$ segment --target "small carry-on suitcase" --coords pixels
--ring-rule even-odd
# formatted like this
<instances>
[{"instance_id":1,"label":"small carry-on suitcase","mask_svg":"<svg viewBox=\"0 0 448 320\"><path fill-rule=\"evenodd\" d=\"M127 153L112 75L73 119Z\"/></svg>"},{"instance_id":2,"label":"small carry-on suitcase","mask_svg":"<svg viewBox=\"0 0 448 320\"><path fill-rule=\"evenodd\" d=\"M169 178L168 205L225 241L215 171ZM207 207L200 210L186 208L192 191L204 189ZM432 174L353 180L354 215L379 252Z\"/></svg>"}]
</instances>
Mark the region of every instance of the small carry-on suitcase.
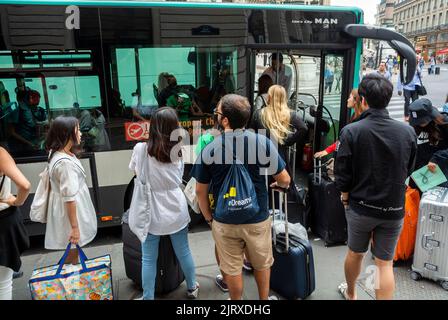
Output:
<instances>
[{"instance_id":1,"label":"small carry-on suitcase","mask_svg":"<svg viewBox=\"0 0 448 320\"><path fill-rule=\"evenodd\" d=\"M157 271L155 287L155 293L160 294L166 294L176 289L184 280L184 275L173 249L171 242L170 236L161 236L159 244L159 253L157 263ZM142 288L142 259L141 244L138 238L131 231L127 223L123 223L122 226L123 252L126 276L133 281L138 287Z\"/></svg>"},{"instance_id":2,"label":"small carry-on suitcase","mask_svg":"<svg viewBox=\"0 0 448 320\"><path fill-rule=\"evenodd\" d=\"M395 261L401 260L406 261L413 255L416 239L418 217L420 200L420 195L418 190L408 187L406 191L405 200L405 214L403 226L395 251L394 260Z\"/></svg>"},{"instance_id":3,"label":"small carry-on suitcase","mask_svg":"<svg viewBox=\"0 0 448 320\"><path fill-rule=\"evenodd\" d=\"M316 165L316 160L314 160L314 173L309 176L309 201L311 201L310 215L311 225L311 231L325 242L325 246L341 244L345 244L347 240L347 223L345 215L345 210L340 198L340 193L336 188L335 182L330 179L327 173L322 174L322 168L327 166L322 164L322 162L319 158Z\"/></svg>"},{"instance_id":4,"label":"small carry-on suitcase","mask_svg":"<svg viewBox=\"0 0 448 320\"><path fill-rule=\"evenodd\" d=\"M438 281L445 290L448 290L448 188L437 187L424 193L420 202L419 217L417 229L417 237L412 268L411 278L414 280L420 280L422 277Z\"/></svg>"},{"instance_id":5,"label":"small carry-on suitcase","mask_svg":"<svg viewBox=\"0 0 448 320\"><path fill-rule=\"evenodd\" d=\"M270 285L272 290L287 299L306 299L315 289L315 280L314 263L312 247L308 241L300 239L296 237L290 237L288 230L288 220L287 203L287 197L286 193L281 193L280 197L281 199L279 209L284 208L285 233L276 236L275 225L275 214L273 214L273 247L274 263L271 270ZM273 212L276 213L275 205L273 205ZM274 189L272 192L272 198L274 198ZM274 204L274 200L271 201Z\"/></svg>"},{"instance_id":6,"label":"small carry-on suitcase","mask_svg":"<svg viewBox=\"0 0 448 320\"><path fill-rule=\"evenodd\" d=\"M304 188L295 183L296 163L296 158L297 148L295 144L287 148L287 155L288 161L287 161L290 171L291 180L291 184L288 193L288 209L290 222L296 223L298 222L307 229L309 228L309 221L306 210L305 201L306 193Z\"/></svg>"}]
</instances>

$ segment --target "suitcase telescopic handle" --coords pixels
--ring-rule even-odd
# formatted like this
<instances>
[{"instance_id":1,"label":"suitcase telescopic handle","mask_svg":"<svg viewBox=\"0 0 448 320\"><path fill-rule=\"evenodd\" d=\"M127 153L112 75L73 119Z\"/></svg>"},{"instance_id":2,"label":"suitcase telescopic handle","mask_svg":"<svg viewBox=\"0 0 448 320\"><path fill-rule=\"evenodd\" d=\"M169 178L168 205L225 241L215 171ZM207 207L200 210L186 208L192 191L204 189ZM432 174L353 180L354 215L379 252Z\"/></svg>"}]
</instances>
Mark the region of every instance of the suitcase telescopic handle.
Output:
<instances>
[{"instance_id":1,"label":"suitcase telescopic handle","mask_svg":"<svg viewBox=\"0 0 448 320\"><path fill-rule=\"evenodd\" d=\"M273 219L273 231L274 243L275 247L277 244L277 240L275 226L275 192L279 192L279 210L281 213L282 202L283 202L285 217L285 232L286 252L289 252L289 237L288 222L287 201L287 194L286 189L282 190L282 191L274 189L272 189L272 197ZM283 198L282 200L282 196L283 194Z\"/></svg>"},{"instance_id":2,"label":"suitcase telescopic handle","mask_svg":"<svg viewBox=\"0 0 448 320\"><path fill-rule=\"evenodd\" d=\"M320 184L321 184L322 180L322 162L321 158L314 158L314 182Z\"/></svg>"}]
</instances>

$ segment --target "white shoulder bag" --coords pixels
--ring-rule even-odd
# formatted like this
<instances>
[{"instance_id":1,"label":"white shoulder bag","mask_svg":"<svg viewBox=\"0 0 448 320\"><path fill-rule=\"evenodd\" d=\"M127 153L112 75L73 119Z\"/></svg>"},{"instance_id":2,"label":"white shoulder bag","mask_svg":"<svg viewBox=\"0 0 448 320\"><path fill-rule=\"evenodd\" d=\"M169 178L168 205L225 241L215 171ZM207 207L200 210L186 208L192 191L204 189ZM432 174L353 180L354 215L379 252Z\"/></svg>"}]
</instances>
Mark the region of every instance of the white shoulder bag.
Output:
<instances>
[{"instance_id":1,"label":"white shoulder bag","mask_svg":"<svg viewBox=\"0 0 448 320\"><path fill-rule=\"evenodd\" d=\"M34 222L42 223L46 223L47 219L49 200L51 189L50 177L51 175L49 165L48 163L43 172L40 173L40 180L36 190L30 210L30 220ZM62 157L56 161L52 167L53 169L57 163L64 159L71 160L67 157Z\"/></svg>"},{"instance_id":2,"label":"white shoulder bag","mask_svg":"<svg viewBox=\"0 0 448 320\"><path fill-rule=\"evenodd\" d=\"M149 183L145 182L150 180L147 177L147 169L149 161L146 144L145 147L141 149L138 159L141 159L141 165L134 180L134 188L131 202L129 210L129 226L131 230L143 244L145 241L148 234L151 218L150 204L151 200L151 188Z\"/></svg>"}]
</instances>

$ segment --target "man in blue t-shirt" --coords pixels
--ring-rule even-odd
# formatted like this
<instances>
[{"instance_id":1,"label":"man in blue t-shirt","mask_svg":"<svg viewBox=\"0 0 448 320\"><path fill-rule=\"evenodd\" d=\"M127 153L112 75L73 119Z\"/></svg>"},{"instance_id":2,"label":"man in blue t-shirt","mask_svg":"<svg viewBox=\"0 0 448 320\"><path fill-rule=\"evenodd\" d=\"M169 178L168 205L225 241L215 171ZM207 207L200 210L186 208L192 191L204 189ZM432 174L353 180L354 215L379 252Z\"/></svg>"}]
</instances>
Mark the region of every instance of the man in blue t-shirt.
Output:
<instances>
[{"instance_id":1,"label":"man in blue t-shirt","mask_svg":"<svg viewBox=\"0 0 448 320\"><path fill-rule=\"evenodd\" d=\"M268 193L265 174L272 175L275 181L270 187L288 188L290 182L290 178L285 168L285 163L280 157L274 144L266 137L244 129L250 117L250 105L247 99L238 95L230 94L223 97L219 103L216 112L218 124L224 133L203 149L192 170L192 175L197 181L196 191L201 211L205 219L211 226L220 262L220 268L229 289L229 294L232 301L241 299L243 289L242 270L245 251L252 264L259 292L260 299L267 300L269 292L270 271L273 261L271 231L271 222L269 218L268 201ZM241 161L249 174L251 181L241 183L253 183L257 197L259 212L240 224L233 224L221 218L213 219L211 206L218 201L220 190L232 165L234 159ZM213 200L209 203L209 184Z\"/></svg>"}]
</instances>

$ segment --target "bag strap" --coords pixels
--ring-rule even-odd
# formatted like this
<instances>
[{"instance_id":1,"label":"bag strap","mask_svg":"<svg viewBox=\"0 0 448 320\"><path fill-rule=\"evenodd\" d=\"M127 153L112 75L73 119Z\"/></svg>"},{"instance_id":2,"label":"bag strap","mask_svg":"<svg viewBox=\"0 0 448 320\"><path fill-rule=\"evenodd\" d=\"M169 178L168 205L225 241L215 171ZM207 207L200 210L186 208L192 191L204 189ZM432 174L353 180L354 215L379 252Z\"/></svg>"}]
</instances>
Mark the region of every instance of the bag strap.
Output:
<instances>
[{"instance_id":1,"label":"bag strap","mask_svg":"<svg viewBox=\"0 0 448 320\"><path fill-rule=\"evenodd\" d=\"M147 148L147 144L145 144L141 152L143 153L139 156L141 157L140 172L141 177L139 178L140 180L145 182L144 184L146 184L146 181L148 182L149 191L151 191L151 186L149 177L147 171L146 173L146 169L149 164L149 156Z\"/></svg>"},{"instance_id":2,"label":"bag strap","mask_svg":"<svg viewBox=\"0 0 448 320\"><path fill-rule=\"evenodd\" d=\"M64 156L55 161L56 162L52 165L51 170L49 166L49 176L51 177L52 172L54 169L57 163L58 163L65 159L68 160L82 171L84 175L86 175L85 170L81 167L75 162L70 158Z\"/></svg>"},{"instance_id":3,"label":"bag strap","mask_svg":"<svg viewBox=\"0 0 448 320\"><path fill-rule=\"evenodd\" d=\"M69 252L71 249L71 243L69 243L61 259L60 258L59 266L56 273L56 276L60 274L62 270L64 264L68 256ZM87 268L85 263L88 259L87 257L79 245L76 245L76 247L78 251L81 265L82 265L82 269L83 271L87 271Z\"/></svg>"},{"instance_id":4,"label":"bag strap","mask_svg":"<svg viewBox=\"0 0 448 320\"><path fill-rule=\"evenodd\" d=\"M263 98L263 94L261 95L260 96L263 101L263 105L262 108L267 106L267 103L264 97Z\"/></svg>"},{"instance_id":5,"label":"bag strap","mask_svg":"<svg viewBox=\"0 0 448 320\"><path fill-rule=\"evenodd\" d=\"M423 86L422 80L421 77L420 73L417 69L417 75L419 79L421 86Z\"/></svg>"},{"instance_id":6,"label":"bag strap","mask_svg":"<svg viewBox=\"0 0 448 320\"><path fill-rule=\"evenodd\" d=\"M1 193L4 183L6 176L7 175L3 174L2 180L0 184L0 193Z\"/></svg>"}]
</instances>

